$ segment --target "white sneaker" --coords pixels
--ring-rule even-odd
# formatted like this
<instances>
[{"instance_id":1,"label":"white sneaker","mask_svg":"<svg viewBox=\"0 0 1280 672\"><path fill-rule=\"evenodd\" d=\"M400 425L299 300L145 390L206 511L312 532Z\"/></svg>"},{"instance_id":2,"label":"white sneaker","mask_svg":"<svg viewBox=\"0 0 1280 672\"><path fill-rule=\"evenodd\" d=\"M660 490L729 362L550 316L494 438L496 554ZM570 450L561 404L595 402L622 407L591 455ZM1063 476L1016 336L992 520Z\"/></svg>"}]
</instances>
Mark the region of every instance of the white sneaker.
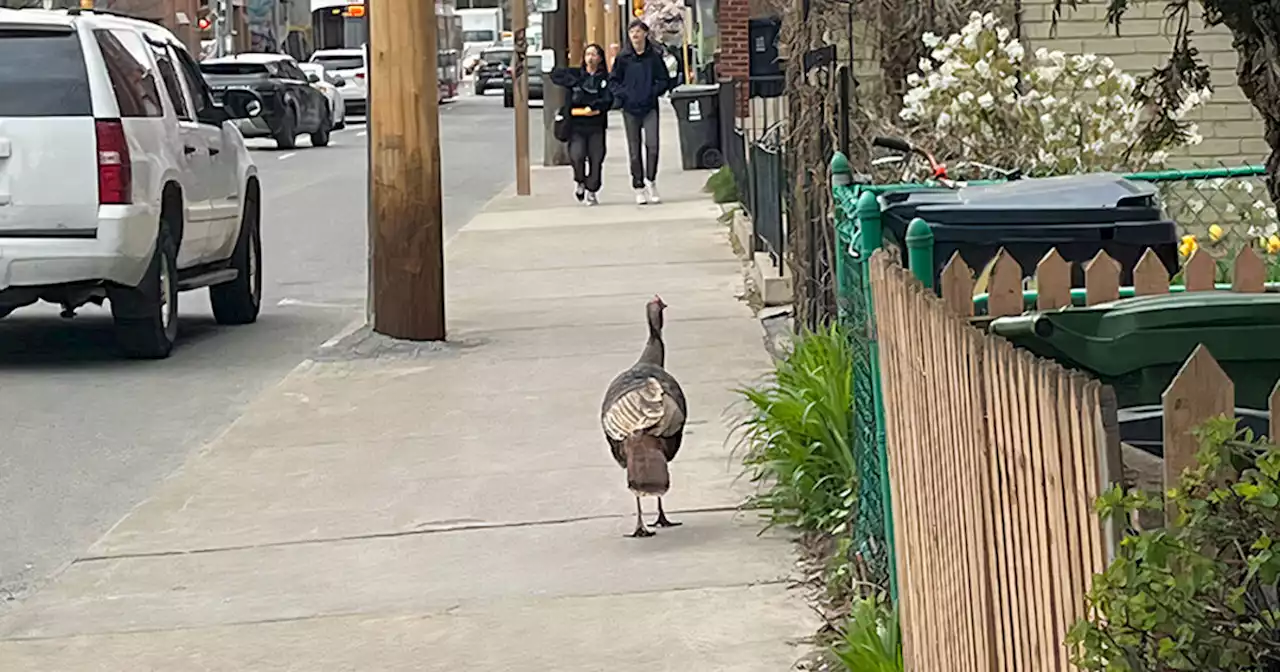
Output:
<instances>
[{"instance_id":1,"label":"white sneaker","mask_svg":"<svg viewBox=\"0 0 1280 672\"><path fill-rule=\"evenodd\" d=\"M575 183L575 189L574 193L576 199L580 202L584 200L585 186L581 183Z\"/></svg>"},{"instance_id":2,"label":"white sneaker","mask_svg":"<svg viewBox=\"0 0 1280 672\"><path fill-rule=\"evenodd\" d=\"M658 192L655 182L649 181L647 188L647 199L649 203L657 204L661 203L661 198Z\"/></svg>"},{"instance_id":3,"label":"white sneaker","mask_svg":"<svg viewBox=\"0 0 1280 672\"><path fill-rule=\"evenodd\" d=\"M648 204L649 200L645 189L641 188L635 190L635 201L637 205L643 205Z\"/></svg>"},{"instance_id":4,"label":"white sneaker","mask_svg":"<svg viewBox=\"0 0 1280 672\"><path fill-rule=\"evenodd\" d=\"M587 206L595 206L599 204L598 196L596 192L586 192L585 202Z\"/></svg>"}]
</instances>

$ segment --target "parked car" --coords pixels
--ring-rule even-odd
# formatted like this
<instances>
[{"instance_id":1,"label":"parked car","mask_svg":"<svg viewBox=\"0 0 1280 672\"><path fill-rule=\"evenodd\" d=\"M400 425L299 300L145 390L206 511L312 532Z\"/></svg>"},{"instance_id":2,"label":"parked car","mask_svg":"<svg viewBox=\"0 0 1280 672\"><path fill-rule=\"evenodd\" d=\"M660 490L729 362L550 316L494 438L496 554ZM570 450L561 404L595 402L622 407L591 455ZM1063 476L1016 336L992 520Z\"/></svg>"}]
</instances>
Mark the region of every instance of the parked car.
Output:
<instances>
[{"instance_id":1,"label":"parked car","mask_svg":"<svg viewBox=\"0 0 1280 672\"><path fill-rule=\"evenodd\" d=\"M235 55L207 60L200 64L200 69L215 91L215 97L223 91L233 88L247 88L257 92L264 101L263 113L252 118L237 121L238 128L245 137L272 137L280 149L293 149L298 135L309 133L313 147L323 147L328 145L334 124L329 102L324 93L316 89L294 59L285 54L243 53Z\"/></svg>"},{"instance_id":2,"label":"parked car","mask_svg":"<svg viewBox=\"0 0 1280 672\"><path fill-rule=\"evenodd\" d=\"M483 50L480 56L481 61L474 71L475 75L474 91L476 95L483 95L490 88L500 86L505 73L511 63L514 53L512 47L502 47Z\"/></svg>"},{"instance_id":3,"label":"parked car","mask_svg":"<svg viewBox=\"0 0 1280 672\"><path fill-rule=\"evenodd\" d=\"M0 9L0 92L0 161L0 317L41 300L60 305L68 318L87 303L110 304L119 345L126 355L144 358L168 357L178 334L178 291L209 287L214 316L220 324L246 324L256 321L261 301L261 194L256 166L231 119L253 119L266 108L260 95L250 90L231 90L218 103L193 57L172 33L153 23L83 10Z\"/></svg>"},{"instance_id":4,"label":"parked car","mask_svg":"<svg viewBox=\"0 0 1280 672\"><path fill-rule=\"evenodd\" d=\"M342 77L328 72L323 65L308 62L299 64L313 86L324 93L330 104L330 110L331 117L334 121L333 128L336 130L345 128L346 110L345 102L341 94L341 89L346 86L346 81Z\"/></svg>"},{"instance_id":5,"label":"parked car","mask_svg":"<svg viewBox=\"0 0 1280 672\"><path fill-rule=\"evenodd\" d=\"M354 115L362 115L367 113L368 94L367 79L367 56L364 49L327 49L315 51L308 61L324 66L327 71L334 75L342 77L347 83L341 90L347 112Z\"/></svg>"},{"instance_id":6,"label":"parked car","mask_svg":"<svg viewBox=\"0 0 1280 672\"><path fill-rule=\"evenodd\" d=\"M529 100L543 100L543 84L542 57L536 54L527 56L528 84ZM503 74L503 83L504 95L503 99L504 107L510 108L514 107L514 100L513 81L511 68L507 68Z\"/></svg>"}]
</instances>

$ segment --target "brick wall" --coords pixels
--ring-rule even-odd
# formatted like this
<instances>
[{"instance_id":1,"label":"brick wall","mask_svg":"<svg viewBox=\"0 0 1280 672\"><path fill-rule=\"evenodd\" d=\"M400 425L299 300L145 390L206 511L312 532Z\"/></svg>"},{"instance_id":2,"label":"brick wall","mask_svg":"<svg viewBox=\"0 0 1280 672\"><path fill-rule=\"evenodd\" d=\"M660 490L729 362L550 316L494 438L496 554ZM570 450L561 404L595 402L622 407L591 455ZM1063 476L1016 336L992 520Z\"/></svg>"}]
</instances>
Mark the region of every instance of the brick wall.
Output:
<instances>
[{"instance_id":1,"label":"brick wall","mask_svg":"<svg viewBox=\"0 0 1280 672\"><path fill-rule=\"evenodd\" d=\"M1030 51L1042 47L1072 53L1091 53L1112 58L1120 68L1137 77L1164 63L1172 44L1163 18L1164 2L1133 3L1127 14L1118 37L1105 21L1105 2L1095 0L1074 10L1067 9L1058 24L1056 35L1050 38L1052 0L1024 0L1023 35ZM1212 67L1213 99L1192 117L1199 125L1204 142L1177 154L1170 161L1176 167L1253 164L1263 162L1269 150L1263 138L1263 123L1236 83L1235 70L1237 59L1229 31L1221 27L1205 28L1198 17L1193 22L1193 44L1199 49L1201 59Z\"/></svg>"},{"instance_id":2,"label":"brick wall","mask_svg":"<svg viewBox=\"0 0 1280 672\"><path fill-rule=\"evenodd\" d=\"M736 116L743 117L750 115L747 103L749 68L748 22L751 4L751 0L719 0L718 27L720 55L717 64L718 78L732 78L739 81Z\"/></svg>"}]
</instances>

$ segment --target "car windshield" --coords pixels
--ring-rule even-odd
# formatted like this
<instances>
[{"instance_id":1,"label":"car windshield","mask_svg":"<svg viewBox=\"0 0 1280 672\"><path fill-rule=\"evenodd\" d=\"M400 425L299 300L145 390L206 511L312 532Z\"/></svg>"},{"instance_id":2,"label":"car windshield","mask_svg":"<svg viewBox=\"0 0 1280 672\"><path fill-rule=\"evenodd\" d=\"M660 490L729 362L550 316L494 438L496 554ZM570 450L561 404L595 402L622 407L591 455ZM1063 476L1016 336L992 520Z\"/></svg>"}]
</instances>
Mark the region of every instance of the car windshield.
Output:
<instances>
[{"instance_id":1,"label":"car windshield","mask_svg":"<svg viewBox=\"0 0 1280 672\"><path fill-rule=\"evenodd\" d=\"M512 50L501 50L499 51L491 51L483 52L481 56L482 61L488 64L500 64L504 66L510 65L513 54Z\"/></svg>"},{"instance_id":2,"label":"car windshield","mask_svg":"<svg viewBox=\"0 0 1280 672\"><path fill-rule=\"evenodd\" d=\"M536 75L540 76L542 73L541 56L529 56L527 59L527 68L530 75Z\"/></svg>"},{"instance_id":3,"label":"car windshield","mask_svg":"<svg viewBox=\"0 0 1280 672\"><path fill-rule=\"evenodd\" d=\"M265 77L271 74L278 68L273 64L229 62L221 63L201 63L200 68L205 75L214 76L236 76L257 75Z\"/></svg>"},{"instance_id":4,"label":"car windshield","mask_svg":"<svg viewBox=\"0 0 1280 672\"><path fill-rule=\"evenodd\" d=\"M359 55L314 55L311 62L322 65L329 70L357 70L364 67L363 57Z\"/></svg>"}]
</instances>

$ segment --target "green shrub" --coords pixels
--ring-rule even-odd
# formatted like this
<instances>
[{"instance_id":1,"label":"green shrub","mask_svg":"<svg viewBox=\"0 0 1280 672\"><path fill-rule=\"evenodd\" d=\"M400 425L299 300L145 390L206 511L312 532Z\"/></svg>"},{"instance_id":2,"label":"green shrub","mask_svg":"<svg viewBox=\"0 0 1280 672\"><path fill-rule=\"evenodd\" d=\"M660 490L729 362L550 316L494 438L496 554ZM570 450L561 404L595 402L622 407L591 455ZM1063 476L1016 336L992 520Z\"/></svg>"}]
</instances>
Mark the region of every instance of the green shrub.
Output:
<instances>
[{"instance_id":1,"label":"green shrub","mask_svg":"<svg viewBox=\"0 0 1280 672\"><path fill-rule=\"evenodd\" d=\"M1197 433L1201 443L1197 468L1187 470L1166 497L1176 512L1171 528L1146 531L1124 538L1110 567L1096 577L1088 598L1091 617L1074 625L1067 642L1077 650L1077 664L1084 670L1116 672L1164 672L1170 670L1195 670L1199 672L1273 672L1280 669L1280 601L1276 597L1280 572L1280 496L1280 447L1255 441L1250 433L1237 431L1234 419L1223 418L1206 423ZM1163 510L1161 498L1113 489L1099 499L1100 514L1127 516L1140 509Z\"/></svg>"},{"instance_id":2,"label":"green shrub","mask_svg":"<svg viewBox=\"0 0 1280 672\"><path fill-rule=\"evenodd\" d=\"M787 357L778 363L770 379L760 387L739 390L750 408L741 426L746 450L744 459L745 473L762 489L747 504L763 509L770 525L783 524L810 531L838 534L846 532L850 513L855 501L856 469L851 450L853 416L851 383L853 352L844 329L834 325L822 331L801 335Z\"/></svg>"},{"instance_id":3,"label":"green shrub","mask_svg":"<svg viewBox=\"0 0 1280 672\"><path fill-rule=\"evenodd\" d=\"M832 654L845 670L852 672L902 672L904 668L899 621L896 611L883 597L868 597L854 602L840 640L832 647Z\"/></svg>"},{"instance_id":4,"label":"green shrub","mask_svg":"<svg viewBox=\"0 0 1280 672\"><path fill-rule=\"evenodd\" d=\"M711 175L707 180L704 187L704 192L711 194L714 202L721 204L740 202L736 181L728 165L724 165Z\"/></svg>"}]
</instances>

